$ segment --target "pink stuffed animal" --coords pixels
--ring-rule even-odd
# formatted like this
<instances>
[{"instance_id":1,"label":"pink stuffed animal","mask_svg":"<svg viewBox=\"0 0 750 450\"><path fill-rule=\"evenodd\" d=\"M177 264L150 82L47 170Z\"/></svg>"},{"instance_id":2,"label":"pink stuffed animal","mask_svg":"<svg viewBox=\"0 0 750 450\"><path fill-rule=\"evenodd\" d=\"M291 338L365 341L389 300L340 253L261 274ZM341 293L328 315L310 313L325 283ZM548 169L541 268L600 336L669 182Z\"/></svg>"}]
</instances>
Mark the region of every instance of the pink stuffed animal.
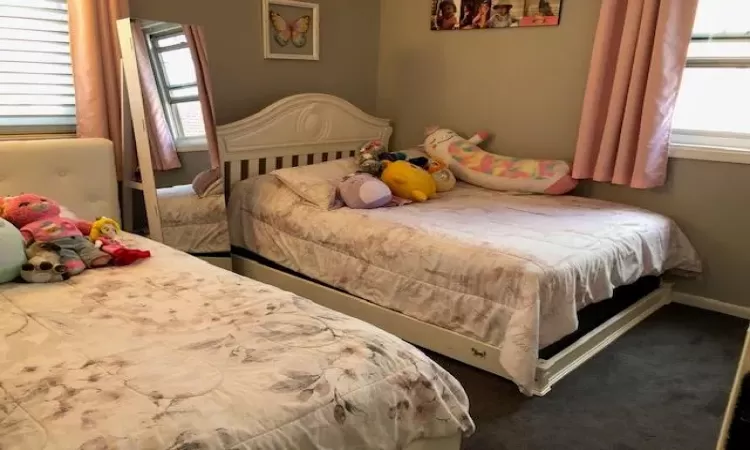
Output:
<instances>
[{"instance_id":1,"label":"pink stuffed animal","mask_svg":"<svg viewBox=\"0 0 750 450\"><path fill-rule=\"evenodd\" d=\"M106 266L111 261L111 256L97 249L82 232L90 230L91 225L87 222L68 219L60 216L61 210L59 204L47 198L33 194L23 194L15 197L0 197L0 216L7 220L20 229L27 246L34 242L51 243L56 244L60 249L61 263L65 265L71 275L77 275L87 268Z\"/></svg>"}]
</instances>

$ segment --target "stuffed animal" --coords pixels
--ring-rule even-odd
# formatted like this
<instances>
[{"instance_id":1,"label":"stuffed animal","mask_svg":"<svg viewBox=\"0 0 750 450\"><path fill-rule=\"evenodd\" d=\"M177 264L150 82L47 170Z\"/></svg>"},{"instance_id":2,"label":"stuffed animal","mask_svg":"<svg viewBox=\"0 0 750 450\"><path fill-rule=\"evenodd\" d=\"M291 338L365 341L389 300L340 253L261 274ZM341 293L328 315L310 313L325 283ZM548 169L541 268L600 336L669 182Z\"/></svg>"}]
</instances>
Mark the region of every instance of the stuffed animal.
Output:
<instances>
[{"instance_id":1,"label":"stuffed animal","mask_svg":"<svg viewBox=\"0 0 750 450\"><path fill-rule=\"evenodd\" d=\"M360 172L370 174L376 177L379 177L383 169L383 165L380 157L388 152L381 141L376 140L367 143L357 152L357 164Z\"/></svg>"},{"instance_id":2,"label":"stuffed animal","mask_svg":"<svg viewBox=\"0 0 750 450\"><path fill-rule=\"evenodd\" d=\"M339 195L348 208L357 209L372 209L382 207L388 205L392 199L392 194L388 186L381 180L367 173L358 173L344 178L340 183L338 187Z\"/></svg>"},{"instance_id":3,"label":"stuffed animal","mask_svg":"<svg viewBox=\"0 0 750 450\"><path fill-rule=\"evenodd\" d=\"M427 171L432 177L436 184L436 188L437 192L446 192L452 190L456 184L456 178L450 170L447 165L440 161L430 159L426 157L417 157L409 160L409 162Z\"/></svg>"},{"instance_id":4,"label":"stuffed animal","mask_svg":"<svg viewBox=\"0 0 750 450\"><path fill-rule=\"evenodd\" d=\"M394 195L402 198L420 202L423 202L430 198L434 197L436 193L436 187L435 182L428 172L406 161L397 161L395 162L385 162L385 168L381 176L381 180L388 186Z\"/></svg>"},{"instance_id":5,"label":"stuffed animal","mask_svg":"<svg viewBox=\"0 0 750 450\"><path fill-rule=\"evenodd\" d=\"M24 250L24 241L22 236L18 229L4 219L0 219L0 283L10 282L19 276L22 266L27 260Z\"/></svg>"},{"instance_id":6,"label":"stuffed animal","mask_svg":"<svg viewBox=\"0 0 750 450\"><path fill-rule=\"evenodd\" d=\"M47 242L33 242L26 250L26 255L29 261L21 266L21 278L27 282L32 283L47 283L64 281L69 279L70 275L65 265L61 264L60 247L53 243Z\"/></svg>"},{"instance_id":7,"label":"stuffed animal","mask_svg":"<svg viewBox=\"0 0 750 450\"><path fill-rule=\"evenodd\" d=\"M129 265L139 260L148 258L152 255L149 251L127 248L119 235L121 230L119 225L115 220L105 217L100 217L91 225L90 240L94 243L95 247L112 256L112 264L119 266Z\"/></svg>"},{"instance_id":8,"label":"stuffed animal","mask_svg":"<svg viewBox=\"0 0 750 450\"><path fill-rule=\"evenodd\" d=\"M576 187L577 181L571 177L569 165L565 161L522 159L496 155L485 151L478 147L489 136L485 133L478 133L469 139L465 139L452 130L435 128L428 129L424 147L429 156L446 164L457 178L472 184L494 190L530 192L557 195L565 194Z\"/></svg>"},{"instance_id":9,"label":"stuffed animal","mask_svg":"<svg viewBox=\"0 0 750 450\"><path fill-rule=\"evenodd\" d=\"M45 197L33 194L23 194L15 197L0 198L0 209L4 218L20 229L27 247L35 242L56 244L60 249L61 263L65 265L70 275L77 275L87 268L106 266L111 260L111 256L96 248L83 234L81 230L86 230L88 225L84 222L62 217L60 205L54 201Z\"/></svg>"}]
</instances>

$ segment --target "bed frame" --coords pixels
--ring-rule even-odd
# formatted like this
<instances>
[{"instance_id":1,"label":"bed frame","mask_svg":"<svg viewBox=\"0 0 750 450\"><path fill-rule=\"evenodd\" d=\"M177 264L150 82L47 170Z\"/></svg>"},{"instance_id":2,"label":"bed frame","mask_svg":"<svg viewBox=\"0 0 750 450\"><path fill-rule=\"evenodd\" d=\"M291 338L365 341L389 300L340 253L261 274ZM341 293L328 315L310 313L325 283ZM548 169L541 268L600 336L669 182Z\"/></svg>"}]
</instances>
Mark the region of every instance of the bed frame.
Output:
<instances>
[{"instance_id":1,"label":"bed frame","mask_svg":"<svg viewBox=\"0 0 750 450\"><path fill-rule=\"evenodd\" d=\"M305 165L353 156L354 150L369 140L379 139L388 144L392 131L389 121L371 116L344 100L325 94L302 94L282 99L251 117L217 128L225 174L226 192L237 182L281 168ZM371 323L416 345L506 378L511 378L500 364L500 349L449 330L417 320L360 298L276 269L233 253L232 258L235 272L298 294L325 306ZM538 359L533 395L542 396L548 393L554 384L605 348L619 337L670 301L671 285L665 284L582 337L549 360Z\"/></svg>"}]
</instances>

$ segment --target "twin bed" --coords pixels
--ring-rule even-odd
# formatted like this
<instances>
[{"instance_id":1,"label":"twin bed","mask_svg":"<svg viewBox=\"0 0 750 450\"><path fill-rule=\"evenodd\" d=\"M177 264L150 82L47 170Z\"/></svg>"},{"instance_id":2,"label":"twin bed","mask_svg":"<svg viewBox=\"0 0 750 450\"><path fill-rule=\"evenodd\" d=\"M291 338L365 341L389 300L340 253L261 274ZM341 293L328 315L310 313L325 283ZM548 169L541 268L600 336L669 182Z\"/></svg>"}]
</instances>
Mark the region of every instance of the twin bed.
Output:
<instances>
[{"instance_id":1,"label":"twin bed","mask_svg":"<svg viewBox=\"0 0 750 450\"><path fill-rule=\"evenodd\" d=\"M0 449L200 448L204 449L355 448L389 448L458 450L462 435L473 431L466 395L457 380L409 344L366 323L325 308L292 293L222 270L180 251L133 235L126 235L132 246L152 251L153 257L130 267L89 270L63 283L35 285L9 283L0 286ZM34 192L52 197L86 220L101 215L120 217L112 146L107 140L73 140L0 143L0 195Z\"/></svg>"},{"instance_id":2,"label":"twin bed","mask_svg":"<svg viewBox=\"0 0 750 450\"><path fill-rule=\"evenodd\" d=\"M378 326L420 346L454 358L512 380L527 394L545 395L558 380L669 301L670 286L657 283L633 299L614 298L586 332L575 335L589 306L613 297L616 287L632 285L675 268L688 272L700 272L700 261L686 237L669 218L631 207L571 196L557 197L521 195L492 191L465 184L426 203L368 211L344 209L325 211L305 201L269 172L273 170L351 157L363 143L376 138L388 143L391 131L388 121L370 116L341 99L327 95L303 94L279 101L250 118L218 128L230 200L228 209L235 272L284 288Z\"/></svg>"}]
</instances>

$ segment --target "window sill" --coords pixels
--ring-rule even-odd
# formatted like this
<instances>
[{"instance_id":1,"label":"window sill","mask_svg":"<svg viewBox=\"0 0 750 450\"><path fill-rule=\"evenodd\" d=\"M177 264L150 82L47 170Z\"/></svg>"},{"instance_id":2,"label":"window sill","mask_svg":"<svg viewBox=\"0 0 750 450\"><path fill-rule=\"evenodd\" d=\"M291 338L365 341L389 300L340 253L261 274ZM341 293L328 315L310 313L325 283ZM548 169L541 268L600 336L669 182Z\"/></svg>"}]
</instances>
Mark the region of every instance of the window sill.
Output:
<instances>
[{"instance_id":1,"label":"window sill","mask_svg":"<svg viewBox=\"0 0 750 450\"><path fill-rule=\"evenodd\" d=\"M201 152L208 151L208 145L207 141L205 137L193 137L191 138L186 138L178 139L175 144L178 152L182 153Z\"/></svg>"},{"instance_id":2,"label":"window sill","mask_svg":"<svg viewBox=\"0 0 750 450\"><path fill-rule=\"evenodd\" d=\"M731 163L742 164L750 164L750 149L727 147L675 144L671 144L669 151L670 158Z\"/></svg>"},{"instance_id":3,"label":"window sill","mask_svg":"<svg viewBox=\"0 0 750 450\"><path fill-rule=\"evenodd\" d=\"M72 139L78 136L74 133L61 133L53 134L55 133L33 134L0 134L0 141L18 141L37 140L60 139Z\"/></svg>"}]
</instances>

